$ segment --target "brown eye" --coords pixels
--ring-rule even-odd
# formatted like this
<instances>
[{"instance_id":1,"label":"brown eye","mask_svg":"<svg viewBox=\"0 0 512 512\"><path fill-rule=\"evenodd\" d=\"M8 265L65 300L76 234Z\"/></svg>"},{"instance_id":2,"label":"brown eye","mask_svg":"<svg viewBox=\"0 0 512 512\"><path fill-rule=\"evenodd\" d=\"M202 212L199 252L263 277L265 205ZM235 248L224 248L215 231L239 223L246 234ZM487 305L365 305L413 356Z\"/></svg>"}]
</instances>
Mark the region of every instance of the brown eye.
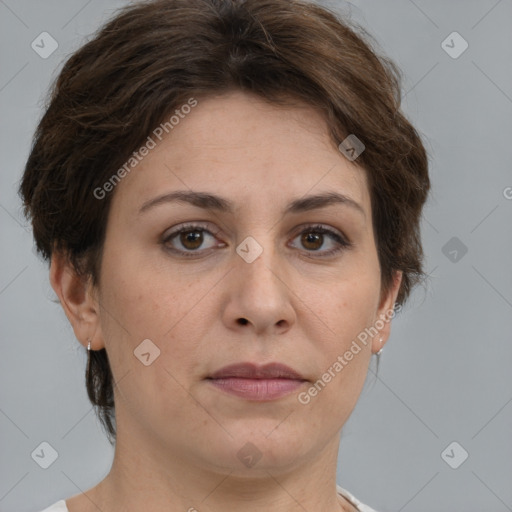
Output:
<instances>
[{"instance_id":1,"label":"brown eye","mask_svg":"<svg viewBox=\"0 0 512 512\"><path fill-rule=\"evenodd\" d=\"M323 243L323 234L317 234L313 232L304 232L301 238L301 242L304 247L310 250L316 250L320 249Z\"/></svg>"},{"instance_id":2,"label":"brown eye","mask_svg":"<svg viewBox=\"0 0 512 512\"><path fill-rule=\"evenodd\" d=\"M203 235L198 229L193 231L184 231L179 234L180 238L180 243L187 249L191 250L198 249L202 245L203 241Z\"/></svg>"},{"instance_id":3,"label":"brown eye","mask_svg":"<svg viewBox=\"0 0 512 512\"><path fill-rule=\"evenodd\" d=\"M307 253L317 252L318 254L314 257L324 257L331 256L341 251L352 247L352 243L348 241L345 237L336 231L327 228L321 225L315 225L304 229L296 238L300 238L299 245L300 245L299 249L305 249Z\"/></svg>"},{"instance_id":4,"label":"brown eye","mask_svg":"<svg viewBox=\"0 0 512 512\"><path fill-rule=\"evenodd\" d=\"M167 250L185 256L200 256L206 251L215 247L215 235L211 231L200 225L185 225L169 234L163 238L162 242ZM223 245L221 243L219 247Z\"/></svg>"}]
</instances>

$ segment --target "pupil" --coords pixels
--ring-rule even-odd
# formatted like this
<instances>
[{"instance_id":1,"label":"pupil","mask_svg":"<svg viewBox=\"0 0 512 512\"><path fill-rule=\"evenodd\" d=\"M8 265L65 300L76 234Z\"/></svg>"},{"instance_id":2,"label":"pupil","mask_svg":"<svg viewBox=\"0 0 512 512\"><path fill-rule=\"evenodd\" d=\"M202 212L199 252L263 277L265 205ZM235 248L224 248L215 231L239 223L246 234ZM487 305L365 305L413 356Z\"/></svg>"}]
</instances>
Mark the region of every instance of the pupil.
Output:
<instances>
[{"instance_id":1,"label":"pupil","mask_svg":"<svg viewBox=\"0 0 512 512\"><path fill-rule=\"evenodd\" d=\"M202 234L197 231L189 231L181 234L181 241L183 245L189 249L194 249L199 247L202 243Z\"/></svg>"},{"instance_id":2,"label":"pupil","mask_svg":"<svg viewBox=\"0 0 512 512\"><path fill-rule=\"evenodd\" d=\"M321 241L321 235L309 233L308 233L304 235L303 236L303 242L306 247L311 249L318 250L321 245L321 243L318 245L314 246L316 241L317 242ZM310 244L313 244L313 247L310 246Z\"/></svg>"}]
</instances>

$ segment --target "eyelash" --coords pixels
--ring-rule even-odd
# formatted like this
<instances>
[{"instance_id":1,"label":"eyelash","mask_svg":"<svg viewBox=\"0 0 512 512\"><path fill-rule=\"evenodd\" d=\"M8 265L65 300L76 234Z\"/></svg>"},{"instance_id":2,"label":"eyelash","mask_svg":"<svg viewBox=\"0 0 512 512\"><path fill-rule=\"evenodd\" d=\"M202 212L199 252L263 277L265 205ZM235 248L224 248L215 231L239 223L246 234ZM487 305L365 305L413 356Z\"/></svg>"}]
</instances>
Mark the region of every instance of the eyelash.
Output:
<instances>
[{"instance_id":1,"label":"eyelash","mask_svg":"<svg viewBox=\"0 0 512 512\"><path fill-rule=\"evenodd\" d=\"M308 226L294 236L294 238L305 233L326 234L330 236L338 245L333 249L326 252L322 252L320 256L309 256L307 257L322 258L332 256L346 249L351 248L353 244L335 231L318 224L314 225ZM191 251L183 251L179 249L172 248L167 245L170 240L185 232L192 232L196 231L205 232L215 237L220 233L217 231L213 232L201 225L197 224L187 224L175 231L174 231L164 238L162 242L166 249L167 250L173 253L178 253L184 257L197 257L201 250ZM309 253L314 253L318 251L305 251Z\"/></svg>"}]
</instances>

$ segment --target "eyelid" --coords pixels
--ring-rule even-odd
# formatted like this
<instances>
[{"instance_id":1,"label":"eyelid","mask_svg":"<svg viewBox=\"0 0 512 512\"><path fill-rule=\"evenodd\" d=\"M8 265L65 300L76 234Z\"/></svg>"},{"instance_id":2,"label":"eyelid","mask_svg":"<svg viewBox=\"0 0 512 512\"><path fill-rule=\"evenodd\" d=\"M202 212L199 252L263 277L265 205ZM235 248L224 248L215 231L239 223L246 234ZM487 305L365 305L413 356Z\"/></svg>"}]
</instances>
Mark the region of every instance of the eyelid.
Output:
<instances>
[{"instance_id":1,"label":"eyelid","mask_svg":"<svg viewBox=\"0 0 512 512\"><path fill-rule=\"evenodd\" d=\"M161 238L161 242L170 252L177 253L182 255L189 256L200 254L202 250L196 251L184 251L174 248L168 246L169 241L179 235L180 233L190 231L202 231L209 234L217 239L222 230L213 225L213 228L208 222L192 221L180 224L163 233ZM210 248L208 249L202 249L203 252L214 248ZM224 242L221 243L225 246Z\"/></svg>"},{"instance_id":2,"label":"eyelid","mask_svg":"<svg viewBox=\"0 0 512 512\"><path fill-rule=\"evenodd\" d=\"M197 221L190 222L185 222L176 226L165 232L162 237L164 241L178 234L183 231L198 229L196 230L202 230L216 236L220 234L222 230L214 225L209 225L211 224L207 222Z\"/></svg>"},{"instance_id":3,"label":"eyelid","mask_svg":"<svg viewBox=\"0 0 512 512\"><path fill-rule=\"evenodd\" d=\"M294 228L295 234L294 236L301 233L306 230L310 230L313 231L318 230L322 232L331 233L338 236L348 243L349 242L348 237L346 237L344 233L338 229L322 223L304 223Z\"/></svg>"}]
</instances>

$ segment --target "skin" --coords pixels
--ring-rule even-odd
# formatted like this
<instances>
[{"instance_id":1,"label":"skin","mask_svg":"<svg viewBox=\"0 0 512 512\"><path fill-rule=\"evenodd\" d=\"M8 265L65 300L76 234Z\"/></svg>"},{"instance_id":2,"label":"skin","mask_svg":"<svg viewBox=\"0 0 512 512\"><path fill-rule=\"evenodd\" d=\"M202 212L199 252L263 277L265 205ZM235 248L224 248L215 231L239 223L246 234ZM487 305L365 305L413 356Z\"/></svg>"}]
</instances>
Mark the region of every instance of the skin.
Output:
<instances>
[{"instance_id":1,"label":"skin","mask_svg":"<svg viewBox=\"0 0 512 512\"><path fill-rule=\"evenodd\" d=\"M343 156L329 138L325 121L311 106L278 107L246 93L236 92L200 100L197 106L116 186L108 219L99 288L76 276L60 254L53 255L49 277L78 339L86 347L90 338L92 351L106 347L116 383L117 442L111 471L99 485L66 501L70 512L150 510L154 512L196 511L343 511L356 510L335 492L336 467L341 430L353 410L363 386L371 356L389 339L390 321L306 406L298 402L298 393L307 390L349 347L358 334L393 307L401 280L400 272L386 294L380 288L380 270L372 227L370 198L365 172ZM273 401L255 402L229 395L212 386L204 377L227 364L247 362L283 362L310 380L291 394ZM162 194L180 189L214 193L234 202L234 214L207 210L182 202L162 203L139 215L142 204ZM332 204L317 210L281 215L285 207L294 199L330 190L347 195L362 207L363 212L346 204ZM302 230L316 223L345 235L353 245L325 258L320 255L338 245L328 234L308 245L301 240ZM203 246L179 238L163 241L172 229L192 220L213 233L203 232ZM235 252L238 245L249 235L264 249L256 260L249 264ZM160 349L160 356L146 367L133 353L144 339L150 339ZM236 454L248 441L256 446L262 457L252 468L242 464ZM197 253L192 259L170 252L167 247Z\"/></svg>"}]
</instances>

